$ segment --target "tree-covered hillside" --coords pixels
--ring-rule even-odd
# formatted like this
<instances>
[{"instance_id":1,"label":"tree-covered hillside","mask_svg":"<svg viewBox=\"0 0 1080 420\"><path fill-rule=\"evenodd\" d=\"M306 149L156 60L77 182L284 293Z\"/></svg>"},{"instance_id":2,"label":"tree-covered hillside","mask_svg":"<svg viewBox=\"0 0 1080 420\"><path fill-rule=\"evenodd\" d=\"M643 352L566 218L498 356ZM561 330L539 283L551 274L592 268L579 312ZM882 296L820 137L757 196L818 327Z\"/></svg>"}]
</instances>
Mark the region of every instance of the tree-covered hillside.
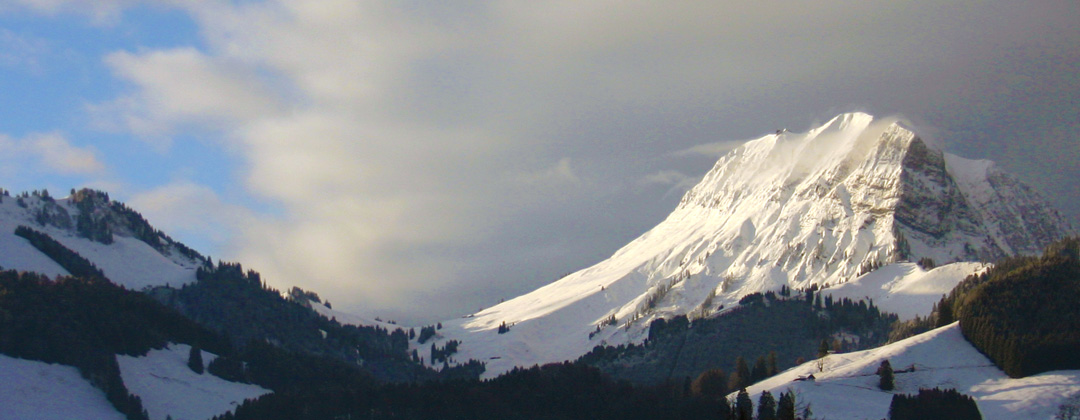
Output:
<instances>
[{"instance_id":1,"label":"tree-covered hillside","mask_svg":"<svg viewBox=\"0 0 1080 420\"><path fill-rule=\"evenodd\" d=\"M139 398L129 394L121 378L115 354L142 355L151 349L162 348L169 342L199 345L216 354L228 354L232 351L228 340L202 327L145 295L124 289L96 276L83 278L61 277L54 280L36 274L2 270L0 274L0 353L19 358L75 366L90 383L104 391L108 400L130 419L146 419Z\"/></svg>"},{"instance_id":2,"label":"tree-covered hillside","mask_svg":"<svg viewBox=\"0 0 1080 420\"><path fill-rule=\"evenodd\" d=\"M1051 370L1080 369L1080 307L1077 303L1080 296L1080 240L1074 238L1050 245L1041 257L1012 258L1001 262L987 273L971 281L979 284L952 302L942 304L959 320L965 337L1012 377L1023 377Z\"/></svg>"},{"instance_id":3,"label":"tree-covered hillside","mask_svg":"<svg viewBox=\"0 0 1080 420\"><path fill-rule=\"evenodd\" d=\"M419 381L455 377L477 378L483 370L483 365L477 362L470 362L437 372L423 366L409 354L408 333L403 329L388 330L378 326L345 325L322 316L295 300L285 298L279 291L266 286L257 272L245 270L238 264L220 262L214 268L199 268L196 282L177 289L164 287L153 290L151 294L161 301L208 328L230 336L236 346L243 348L252 343L268 343L291 352L329 358L356 366L381 380L392 381Z\"/></svg>"},{"instance_id":4,"label":"tree-covered hillside","mask_svg":"<svg viewBox=\"0 0 1080 420\"><path fill-rule=\"evenodd\" d=\"M892 334L891 342L958 321L966 338L1011 377L1023 377L1051 370L1080 369L1080 307L1076 303L1080 296L1080 238L1068 238L1049 245L1041 256L1020 256L1001 259L986 272L968 277L938 302L931 316L899 325Z\"/></svg>"},{"instance_id":5,"label":"tree-covered hillside","mask_svg":"<svg viewBox=\"0 0 1080 420\"><path fill-rule=\"evenodd\" d=\"M578 359L584 363L595 366L619 379L626 379L636 383L651 384L692 379L706 371L719 369L731 375L739 372L738 359L743 358L755 379L764 379L765 373L754 374L754 367L771 358L779 370L794 365L797 359L814 359L819 352L822 342L826 341L826 351L849 351L870 348L884 343L891 325L897 320L895 315L880 312L871 302L845 300L835 301L828 296L823 299L812 289L793 294L786 289L780 293L752 294L743 298L740 306L719 316L689 322L686 317L655 321L650 327L648 340L642 345L600 346Z\"/></svg>"}]
</instances>

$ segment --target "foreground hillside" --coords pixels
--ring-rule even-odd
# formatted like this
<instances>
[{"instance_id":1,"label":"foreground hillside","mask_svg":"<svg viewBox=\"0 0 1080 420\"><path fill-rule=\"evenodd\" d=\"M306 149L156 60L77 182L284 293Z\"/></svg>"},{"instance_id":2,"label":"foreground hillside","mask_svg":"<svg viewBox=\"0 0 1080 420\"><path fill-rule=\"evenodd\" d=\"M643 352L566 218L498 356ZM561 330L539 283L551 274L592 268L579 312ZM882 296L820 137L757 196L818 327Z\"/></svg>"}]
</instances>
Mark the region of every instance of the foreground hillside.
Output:
<instances>
[{"instance_id":1,"label":"foreground hillside","mask_svg":"<svg viewBox=\"0 0 1080 420\"><path fill-rule=\"evenodd\" d=\"M817 361L808 362L752 386L746 390L756 398L764 390L778 396L781 392L794 392L802 405L809 404L816 417L838 420L887 418L890 401L895 393L915 394L922 388L953 388L975 398L984 419L1053 419L1062 403L1069 397L1080 394L1080 370L1054 371L1017 379L1010 378L963 338L958 322L932 331L875 349L843 354L831 354L824 359L824 370L819 370ZM898 371L914 368L912 372L895 374L896 390L888 392L877 389L879 378L875 373L883 360L887 360ZM814 374L815 380L798 380Z\"/></svg>"},{"instance_id":2,"label":"foreground hillside","mask_svg":"<svg viewBox=\"0 0 1080 420\"><path fill-rule=\"evenodd\" d=\"M0 410L0 420L11 420L36 419L41 420L64 420L80 418L103 420L117 420L126 419L108 401L102 391L94 387L82 377L75 367L16 358L0 354L0 394L3 410Z\"/></svg>"}]
</instances>

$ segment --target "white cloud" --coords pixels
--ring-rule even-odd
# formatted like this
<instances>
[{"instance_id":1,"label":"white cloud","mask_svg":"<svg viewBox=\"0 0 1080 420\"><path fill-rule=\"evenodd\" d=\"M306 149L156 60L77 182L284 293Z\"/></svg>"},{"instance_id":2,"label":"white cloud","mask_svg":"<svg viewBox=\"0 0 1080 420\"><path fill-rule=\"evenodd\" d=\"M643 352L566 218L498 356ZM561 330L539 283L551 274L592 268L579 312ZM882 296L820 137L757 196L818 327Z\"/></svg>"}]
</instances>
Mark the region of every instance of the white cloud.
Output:
<instances>
[{"instance_id":1,"label":"white cloud","mask_svg":"<svg viewBox=\"0 0 1080 420\"><path fill-rule=\"evenodd\" d=\"M91 1L81 0L6 0L0 3L0 12L11 9L24 8L40 13L52 15L63 13L79 13L89 16L94 24L106 26L112 26L118 24L124 8L140 3L154 3L143 0L95 0Z\"/></svg>"},{"instance_id":2,"label":"white cloud","mask_svg":"<svg viewBox=\"0 0 1080 420\"><path fill-rule=\"evenodd\" d=\"M106 56L105 61L116 75L134 84L137 89L133 95L120 98L109 103L94 106L94 112L99 116L116 119L112 124L122 126L137 134L150 137L167 135L176 125L193 124L228 125L258 117L272 116L279 108L276 98L261 85L257 73L239 63L208 56L192 48L178 48L169 50L157 50L138 53L116 52Z\"/></svg>"},{"instance_id":3,"label":"white cloud","mask_svg":"<svg viewBox=\"0 0 1080 420\"><path fill-rule=\"evenodd\" d=\"M73 146L63 135L57 132L49 133L34 133L20 139L16 139L0 134L0 152L8 164L13 164L25 170L30 170L36 166L42 166L49 171L70 175L94 175L102 173L106 167L97 157L97 153L93 148Z\"/></svg>"},{"instance_id":4,"label":"white cloud","mask_svg":"<svg viewBox=\"0 0 1080 420\"><path fill-rule=\"evenodd\" d=\"M185 180L179 180L152 189L136 193L127 200L128 204L142 213L158 228L177 237L188 237L208 240L210 245L220 249L227 248L256 216L245 207L223 201L220 196L209 187ZM211 250L196 248L203 252L211 252ZM196 246L188 242L188 246Z\"/></svg>"},{"instance_id":5,"label":"white cloud","mask_svg":"<svg viewBox=\"0 0 1080 420\"><path fill-rule=\"evenodd\" d=\"M61 173L72 174L92 174L99 173L104 170L104 166L98 159L94 150L89 148L81 148L71 145L63 135L55 133L36 134L29 136L23 140L23 147L30 153L37 156L46 166Z\"/></svg>"}]
</instances>

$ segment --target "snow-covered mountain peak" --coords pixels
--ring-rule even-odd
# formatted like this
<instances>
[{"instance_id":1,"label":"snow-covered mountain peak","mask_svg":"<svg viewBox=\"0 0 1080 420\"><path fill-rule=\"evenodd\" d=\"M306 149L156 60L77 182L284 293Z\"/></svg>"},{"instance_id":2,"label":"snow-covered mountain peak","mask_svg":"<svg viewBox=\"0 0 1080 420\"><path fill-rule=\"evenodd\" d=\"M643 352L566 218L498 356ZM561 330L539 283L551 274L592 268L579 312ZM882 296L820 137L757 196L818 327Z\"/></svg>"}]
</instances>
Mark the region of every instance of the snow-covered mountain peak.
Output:
<instances>
[{"instance_id":1,"label":"snow-covered mountain peak","mask_svg":"<svg viewBox=\"0 0 1080 420\"><path fill-rule=\"evenodd\" d=\"M879 119L864 113L846 113L802 134L781 130L743 144L722 157L664 221L601 262L530 293L459 320L446 322L445 337L463 340L461 359L488 360L489 376L513 367L575 358L600 343L643 340L651 319L687 314L691 319L715 314L722 306L732 307L743 295L789 287L830 286L848 282L885 265L906 261L932 260L939 264L961 261L985 261L1009 254L1038 252L1043 246L1072 232L1071 227L1033 190L986 162L956 158L924 142L911 127L894 118ZM503 324L511 327L504 335L495 332Z\"/></svg>"}]
</instances>

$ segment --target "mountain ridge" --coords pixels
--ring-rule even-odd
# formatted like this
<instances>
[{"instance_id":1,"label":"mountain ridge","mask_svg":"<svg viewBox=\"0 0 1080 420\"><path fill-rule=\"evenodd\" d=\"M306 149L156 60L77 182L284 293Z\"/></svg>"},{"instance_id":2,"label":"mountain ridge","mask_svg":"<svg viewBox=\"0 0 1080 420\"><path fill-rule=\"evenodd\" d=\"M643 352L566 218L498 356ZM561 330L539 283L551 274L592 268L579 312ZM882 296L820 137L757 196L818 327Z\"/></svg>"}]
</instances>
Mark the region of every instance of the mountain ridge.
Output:
<instances>
[{"instance_id":1,"label":"mountain ridge","mask_svg":"<svg viewBox=\"0 0 1080 420\"><path fill-rule=\"evenodd\" d=\"M195 281L195 270L210 261L198 253L151 226L140 214L118 202L110 200L107 193L82 188L65 198L52 198L47 191L20 194L14 197L7 195L0 196L0 267L37 272L51 277L71 274L14 233L20 225L40 231L95 264L114 283L135 290L164 285L179 286Z\"/></svg>"},{"instance_id":2,"label":"mountain ridge","mask_svg":"<svg viewBox=\"0 0 1080 420\"><path fill-rule=\"evenodd\" d=\"M709 316L750 293L788 288L824 287L846 283L882 266L905 261L925 260L940 263L990 260L1015 253L1032 253L1072 232L1072 227L1032 189L988 163L956 157L929 146L905 123L893 118L878 119L865 113L847 113L803 134L782 130L745 143L720 158L699 184L689 190L674 211L663 221L603 261L531 292L446 324L442 338L462 341L462 357L488 361L488 375L496 375L514 366L573 359L596 345L644 340L650 320L684 314L693 317Z\"/></svg>"}]
</instances>

